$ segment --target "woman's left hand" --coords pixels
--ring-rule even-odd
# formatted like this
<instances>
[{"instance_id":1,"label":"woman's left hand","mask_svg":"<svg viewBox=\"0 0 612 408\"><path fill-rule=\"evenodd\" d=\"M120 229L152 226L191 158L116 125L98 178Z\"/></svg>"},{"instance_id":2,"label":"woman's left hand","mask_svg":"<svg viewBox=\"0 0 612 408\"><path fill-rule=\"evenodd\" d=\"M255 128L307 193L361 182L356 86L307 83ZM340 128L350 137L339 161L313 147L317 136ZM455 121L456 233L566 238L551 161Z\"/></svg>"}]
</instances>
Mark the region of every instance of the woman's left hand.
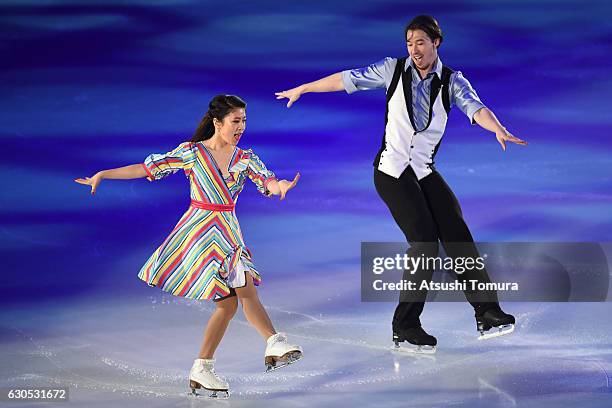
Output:
<instances>
[{"instance_id":1,"label":"woman's left hand","mask_svg":"<svg viewBox=\"0 0 612 408\"><path fill-rule=\"evenodd\" d=\"M294 188L300 178L300 173L298 172L294 178L293 181L289 182L288 180L282 180L278 181L279 188L280 190L280 200L284 199L287 192L293 188Z\"/></svg>"},{"instance_id":2,"label":"woman's left hand","mask_svg":"<svg viewBox=\"0 0 612 408\"><path fill-rule=\"evenodd\" d=\"M504 129L496 133L496 138L499 143L504 151L506 150L506 142L511 142L520 145L525 145L529 144L525 141L516 137L506 130Z\"/></svg>"}]
</instances>

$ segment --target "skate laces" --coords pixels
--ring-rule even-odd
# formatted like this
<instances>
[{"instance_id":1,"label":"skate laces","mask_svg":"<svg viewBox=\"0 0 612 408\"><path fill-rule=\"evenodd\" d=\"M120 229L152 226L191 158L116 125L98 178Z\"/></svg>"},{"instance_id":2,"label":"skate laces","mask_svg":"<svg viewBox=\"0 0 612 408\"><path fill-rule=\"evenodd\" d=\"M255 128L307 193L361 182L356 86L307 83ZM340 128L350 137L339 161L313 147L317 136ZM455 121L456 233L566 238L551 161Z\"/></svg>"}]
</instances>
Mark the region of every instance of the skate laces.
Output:
<instances>
[{"instance_id":1,"label":"skate laces","mask_svg":"<svg viewBox=\"0 0 612 408\"><path fill-rule=\"evenodd\" d=\"M209 371L215 379L216 380L220 382L222 382L222 380L216 373L214 369L214 368L211 367L211 369Z\"/></svg>"},{"instance_id":2,"label":"skate laces","mask_svg":"<svg viewBox=\"0 0 612 408\"><path fill-rule=\"evenodd\" d=\"M278 333L273 336L272 335L272 340L270 344L270 346L273 346L278 343L285 343L287 342L287 338L285 334L283 333Z\"/></svg>"},{"instance_id":3,"label":"skate laces","mask_svg":"<svg viewBox=\"0 0 612 408\"><path fill-rule=\"evenodd\" d=\"M216 373L213 365L211 364L205 364L204 362L200 368L200 372L208 371L217 381L222 382L222 380Z\"/></svg>"},{"instance_id":4,"label":"skate laces","mask_svg":"<svg viewBox=\"0 0 612 408\"><path fill-rule=\"evenodd\" d=\"M217 376L216 375L213 362L207 362L200 360L198 365L197 366L198 371L202 372L207 371L211 373L215 376Z\"/></svg>"}]
</instances>

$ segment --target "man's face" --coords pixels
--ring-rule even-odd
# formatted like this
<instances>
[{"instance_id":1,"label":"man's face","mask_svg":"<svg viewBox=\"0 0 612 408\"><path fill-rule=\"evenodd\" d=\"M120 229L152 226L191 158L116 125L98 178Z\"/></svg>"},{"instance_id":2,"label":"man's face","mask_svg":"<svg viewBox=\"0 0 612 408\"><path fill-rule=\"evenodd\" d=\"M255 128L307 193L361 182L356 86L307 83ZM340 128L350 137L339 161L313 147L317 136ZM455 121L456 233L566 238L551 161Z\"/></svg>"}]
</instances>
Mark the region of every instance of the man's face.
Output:
<instances>
[{"instance_id":1,"label":"man's face","mask_svg":"<svg viewBox=\"0 0 612 408\"><path fill-rule=\"evenodd\" d=\"M409 30L407 33L407 46L408 52L416 67L421 70L430 70L437 57L437 48L440 40L436 38L434 43L424 31L418 29L416 30Z\"/></svg>"}]
</instances>

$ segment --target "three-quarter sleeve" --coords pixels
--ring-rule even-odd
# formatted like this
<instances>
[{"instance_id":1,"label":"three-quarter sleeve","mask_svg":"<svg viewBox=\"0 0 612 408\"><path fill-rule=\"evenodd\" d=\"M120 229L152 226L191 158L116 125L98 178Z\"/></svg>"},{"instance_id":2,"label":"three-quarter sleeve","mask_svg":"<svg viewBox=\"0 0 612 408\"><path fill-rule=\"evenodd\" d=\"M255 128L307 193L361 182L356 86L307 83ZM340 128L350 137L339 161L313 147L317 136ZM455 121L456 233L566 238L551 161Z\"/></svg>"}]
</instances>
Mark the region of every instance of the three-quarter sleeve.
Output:
<instances>
[{"instance_id":1,"label":"three-quarter sleeve","mask_svg":"<svg viewBox=\"0 0 612 408\"><path fill-rule=\"evenodd\" d=\"M453 75L451 87L451 102L457 106L468 118L472 124L475 124L474 115L477 111L485 107L485 106L480 100L476 92L468 81L459 70Z\"/></svg>"},{"instance_id":2,"label":"three-quarter sleeve","mask_svg":"<svg viewBox=\"0 0 612 408\"><path fill-rule=\"evenodd\" d=\"M271 196L271 192L267 188L268 183L273 180L276 180L275 174L271 171L267 169L265 165L255 153L251 149L244 151L249 157L249 161L246 169L248 177L256 186L259 192L260 192L266 196Z\"/></svg>"},{"instance_id":3,"label":"three-quarter sleeve","mask_svg":"<svg viewBox=\"0 0 612 408\"><path fill-rule=\"evenodd\" d=\"M397 60L397 59L388 57L366 67L342 71L341 75L343 84L345 91L349 94L353 93L359 90L367 90L381 88L388 88L391 81Z\"/></svg>"},{"instance_id":4,"label":"three-quarter sleeve","mask_svg":"<svg viewBox=\"0 0 612 408\"><path fill-rule=\"evenodd\" d=\"M147 178L151 181L161 179L182 169L188 174L195 160L195 154L192 142L184 142L171 151L164 154L152 154L146 157L142 165L147 173Z\"/></svg>"}]
</instances>

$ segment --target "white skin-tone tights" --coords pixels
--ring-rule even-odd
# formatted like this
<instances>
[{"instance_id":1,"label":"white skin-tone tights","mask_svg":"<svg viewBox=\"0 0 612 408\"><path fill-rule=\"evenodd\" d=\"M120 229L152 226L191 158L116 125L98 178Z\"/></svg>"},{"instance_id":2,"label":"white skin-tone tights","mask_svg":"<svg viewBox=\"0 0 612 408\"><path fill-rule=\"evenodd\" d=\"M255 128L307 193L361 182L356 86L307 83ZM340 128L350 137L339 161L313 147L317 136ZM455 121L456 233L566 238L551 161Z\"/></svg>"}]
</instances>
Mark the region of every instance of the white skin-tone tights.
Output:
<instances>
[{"instance_id":1,"label":"white skin-tone tights","mask_svg":"<svg viewBox=\"0 0 612 408\"><path fill-rule=\"evenodd\" d=\"M215 302L216 308L208 322L204 334L204 339L200 349L199 358L204 359L209 359L213 358L214 353L224 335L230 321L236 313L238 305L238 299L242 303L243 311L247 320L260 334L265 340L276 333L271 321L267 313L259 299L250 274L246 272L246 286L241 288L235 288L236 296L229 297L221 301Z\"/></svg>"}]
</instances>

